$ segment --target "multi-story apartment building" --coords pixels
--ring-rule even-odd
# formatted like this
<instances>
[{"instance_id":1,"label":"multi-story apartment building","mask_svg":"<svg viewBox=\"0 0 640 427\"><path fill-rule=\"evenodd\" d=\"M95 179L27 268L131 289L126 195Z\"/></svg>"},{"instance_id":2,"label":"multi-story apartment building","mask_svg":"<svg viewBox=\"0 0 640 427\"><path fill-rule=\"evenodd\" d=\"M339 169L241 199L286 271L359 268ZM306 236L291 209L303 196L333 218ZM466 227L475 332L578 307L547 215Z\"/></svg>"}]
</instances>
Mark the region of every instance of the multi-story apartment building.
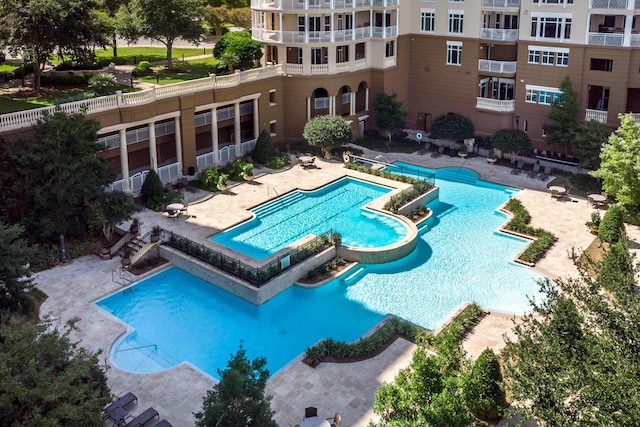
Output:
<instances>
[{"instance_id":1,"label":"multi-story apartment building","mask_svg":"<svg viewBox=\"0 0 640 427\"><path fill-rule=\"evenodd\" d=\"M397 93L407 112L407 126L412 129L427 131L433 118L448 112L458 112L471 118L479 134L489 135L502 128L517 128L527 132L538 150L564 152L567 148L548 146L543 132L553 100L557 98L561 81L568 75L578 96L582 120L595 120L617 128L619 113L640 111L640 35L636 17L640 15L640 0L252 0L252 37L264 44L263 68L228 76L218 76L135 93L87 101L87 115L101 121L100 140L106 148L101 154L112 163L122 180L115 187L136 191L146 170L157 169L165 181L238 157L249 149L260 131L268 131L275 142L300 140L304 125L312 116L337 113L350 122L355 136L376 125L369 112L374 98L378 92ZM33 111L0 116L0 132L10 132L30 125L39 113Z\"/></svg>"}]
</instances>

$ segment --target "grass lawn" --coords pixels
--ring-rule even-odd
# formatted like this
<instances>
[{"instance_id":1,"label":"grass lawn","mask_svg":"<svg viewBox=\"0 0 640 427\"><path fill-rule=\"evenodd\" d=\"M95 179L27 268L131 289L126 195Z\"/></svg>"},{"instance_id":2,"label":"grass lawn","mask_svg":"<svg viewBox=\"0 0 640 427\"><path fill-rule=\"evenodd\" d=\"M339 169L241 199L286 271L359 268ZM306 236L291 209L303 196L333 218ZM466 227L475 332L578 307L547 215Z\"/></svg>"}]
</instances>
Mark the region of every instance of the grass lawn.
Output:
<instances>
[{"instance_id":1,"label":"grass lawn","mask_svg":"<svg viewBox=\"0 0 640 427\"><path fill-rule=\"evenodd\" d=\"M16 63L12 62L7 62L0 64L0 73L10 73L14 71L15 69L20 68L21 64Z\"/></svg>"},{"instance_id":2,"label":"grass lawn","mask_svg":"<svg viewBox=\"0 0 640 427\"><path fill-rule=\"evenodd\" d=\"M174 62L174 67L176 67L178 71L175 70L171 71L166 70L165 66L160 66L152 67L153 71L158 73L158 79L156 82L156 76L152 74L152 75L141 77L138 80L150 83L165 85L175 83L206 77L213 71L218 63L217 59L212 57L205 59L181 62Z\"/></svg>"},{"instance_id":3,"label":"grass lawn","mask_svg":"<svg viewBox=\"0 0 640 427\"><path fill-rule=\"evenodd\" d=\"M136 64L143 60L154 61L165 60L167 56L167 52L165 47L118 47L118 58L126 58L128 64ZM174 47L172 50L172 57L175 59L181 59L183 56L186 57L203 55L205 51L204 48L180 48ZM113 58L113 49L111 48L95 50L97 59L109 59ZM205 53L212 54L211 48Z\"/></svg>"}]
</instances>

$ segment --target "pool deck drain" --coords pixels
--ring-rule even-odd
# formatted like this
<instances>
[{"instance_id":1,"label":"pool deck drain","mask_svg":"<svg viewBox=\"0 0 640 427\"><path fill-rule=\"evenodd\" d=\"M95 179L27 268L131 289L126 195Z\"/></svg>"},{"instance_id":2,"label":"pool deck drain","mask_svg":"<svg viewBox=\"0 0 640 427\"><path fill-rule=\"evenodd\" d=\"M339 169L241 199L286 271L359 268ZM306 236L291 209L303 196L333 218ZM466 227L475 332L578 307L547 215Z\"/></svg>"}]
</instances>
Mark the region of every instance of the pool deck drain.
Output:
<instances>
[{"instance_id":1,"label":"pool deck drain","mask_svg":"<svg viewBox=\"0 0 640 427\"><path fill-rule=\"evenodd\" d=\"M125 326L91 303L121 288L111 280L112 271L120 267L119 259L104 261L92 255L37 274L34 282L49 296L41 308L41 316L49 315L62 322L76 317L80 319L72 338L91 351L102 350L101 363L106 364L108 381L113 393L120 395L130 391L138 395L139 403L130 410L136 415L151 405L175 427L194 426L193 412L201 410L203 398L214 383L213 379L188 365L153 374L134 374L112 367L108 362L108 354L115 339L126 331ZM273 396L272 407L276 412L275 419L281 427L300 424L306 406L317 406L322 417L332 417L336 411L341 413L344 426L364 427L373 416L371 408L375 391L381 383L392 381L396 373L409 363L414 345L399 338L386 350L372 359L352 364L324 363L314 369L302 363L300 357L291 362L269 380L267 392ZM555 201L546 192L546 183L522 175L511 175L511 169L489 164L482 158L463 159L447 157L434 158L412 154L383 153L388 160L407 162L434 169L445 167L465 167L477 171L483 180L526 189L516 195L531 214L533 227L541 227L555 234L559 240L536 266L537 270L551 278L574 276L578 274L569 257L572 248L579 250L586 248L594 238L585 225L593 210L584 199L571 196L572 201ZM319 168L307 169L295 166L286 171L266 174L256 178L255 182L238 185L201 203L193 203L205 195L198 191L184 193L189 204L189 217L168 219L155 212L144 210L135 215L143 222L141 234L157 224L198 241L249 217L248 209L274 197L274 187L279 195L297 188L311 189L344 175L346 171L341 164L318 160ZM511 316L496 313L483 319L466 339L464 345L470 356L476 356L487 347L499 350L504 344L501 336L512 328ZM640 252L640 227L632 226L627 228L633 252ZM366 156L374 158L378 153L365 150Z\"/></svg>"}]
</instances>

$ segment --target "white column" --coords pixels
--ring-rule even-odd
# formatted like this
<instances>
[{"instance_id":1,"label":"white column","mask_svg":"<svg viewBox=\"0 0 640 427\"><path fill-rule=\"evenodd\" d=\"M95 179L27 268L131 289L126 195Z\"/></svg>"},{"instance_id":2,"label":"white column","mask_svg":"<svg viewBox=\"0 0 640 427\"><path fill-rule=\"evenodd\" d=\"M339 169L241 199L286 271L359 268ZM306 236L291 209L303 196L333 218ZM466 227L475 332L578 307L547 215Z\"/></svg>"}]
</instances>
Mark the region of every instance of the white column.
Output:
<instances>
[{"instance_id":1,"label":"white column","mask_svg":"<svg viewBox=\"0 0 640 427\"><path fill-rule=\"evenodd\" d=\"M624 33L623 44L624 47L628 47L631 46L632 26L633 21L633 17L631 16L626 16L625 21ZM633 2L629 2L630 4Z\"/></svg>"},{"instance_id":2,"label":"white column","mask_svg":"<svg viewBox=\"0 0 640 427\"><path fill-rule=\"evenodd\" d=\"M282 13L279 13L279 33L280 35L278 40L281 44L283 41L283 26ZM279 51L278 62L279 64L280 58L280 53ZM286 57L285 55L283 63L286 63ZM280 46L278 46L278 50L280 50Z\"/></svg>"},{"instance_id":3,"label":"white column","mask_svg":"<svg viewBox=\"0 0 640 427\"><path fill-rule=\"evenodd\" d=\"M369 87L366 87L365 90L365 111L369 111Z\"/></svg>"},{"instance_id":4,"label":"white column","mask_svg":"<svg viewBox=\"0 0 640 427\"><path fill-rule=\"evenodd\" d=\"M149 137L149 145L150 161L151 169L157 172L158 165L157 156L157 146L155 132L155 122L148 123Z\"/></svg>"},{"instance_id":5,"label":"white column","mask_svg":"<svg viewBox=\"0 0 640 427\"><path fill-rule=\"evenodd\" d=\"M307 97L307 121L309 121L311 117L311 97Z\"/></svg>"},{"instance_id":6,"label":"white column","mask_svg":"<svg viewBox=\"0 0 640 427\"><path fill-rule=\"evenodd\" d=\"M334 95L335 96L330 96L330 100L329 113L331 115L335 115L336 113L336 96Z\"/></svg>"},{"instance_id":7,"label":"white column","mask_svg":"<svg viewBox=\"0 0 640 427\"><path fill-rule=\"evenodd\" d=\"M120 153L121 173L123 181L123 189L125 193L131 193L128 158L128 154L126 136L126 128L124 128L119 130L120 144Z\"/></svg>"},{"instance_id":8,"label":"white column","mask_svg":"<svg viewBox=\"0 0 640 427\"><path fill-rule=\"evenodd\" d=\"M219 163L219 141L217 119L217 108L211 108L211 124L212 146L213 162L216 167Z\"/></svg>"},{"instance_id":9,"label":"white column","mask_svg":"<svg viewBox=\"0 0 640 427\"><path fill-rule=\"evenodd\" d=\"M234 132L235 136L236 154L239 157L241 154L241 134L240 111L240 105L237 101L234 105Z\"/></svg>"},{"instance_id":10,"label":"white column","mask_svg":"<svg viewBox=\"0 0 640 427\"><path fill-rule=\"evenodd\" d=\"M182 149L181 134L180 119L180 115L174 118L175 135L176 153L177 161L179 165L178 171L179 177L183 177L183 170L182 172L183 164Z\"/></svg>"},{"instance_id":11,"label":"white column","mask_svg":"<svg viewBox=\"0 0 640 427\"><path fill-rule=\"evenodd\" d=\"M258 138L260 131L259 126L259 107L258 98L254 98L253 101L253 120L254 134L254 138Z\"/></svg>"},{"instance_id":12,"label":"white column","mask_svg":"<svg viewBox=\"0 0 640 427\"><path fill-rule=\"evenodd\" d=\"M350 115L355 115L356 113L355 109L356 107L356 92L351 92L350 95Z\"/></svg>"}]
</instances>

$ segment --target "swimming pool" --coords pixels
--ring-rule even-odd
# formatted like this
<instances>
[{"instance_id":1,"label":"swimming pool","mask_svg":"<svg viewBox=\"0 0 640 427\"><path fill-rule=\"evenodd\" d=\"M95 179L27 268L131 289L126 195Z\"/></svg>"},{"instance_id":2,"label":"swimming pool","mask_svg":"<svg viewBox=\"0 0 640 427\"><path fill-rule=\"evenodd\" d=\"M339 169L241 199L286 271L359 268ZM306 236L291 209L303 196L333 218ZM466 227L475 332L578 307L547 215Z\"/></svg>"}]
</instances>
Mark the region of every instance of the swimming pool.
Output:
<instances>
[{"instance_id":1,"label":"swimming pool","mask_svg":"<svg viewBox=\"0 0 640 427\"><path fill-rule=\"evenodd\" d=\"M331 230L340 233L343 245L362 248L384 247L398 242L408 234L404 224L395 218L364 209L363 206L391 191L390 188L350 178L344 178L314 191L297 190L252 209L254 218L214 236L210 240L255 258L261 260L310 234L321 234Z\"/></svg>"},{"instance_id":2,"label":"swimming pool","mask_svg":"<svg viewBox=\"0 0 640 427\"><path fill-rule=\"evenodd\" d=\"M511 261L525 244L524 240L496 232L507 218L495 210L518 190L480 181L472 171L457 169L436 170L436 185L440 186L440 197L428 205L435 213L421 228L417 249L401 260L379 265L359 265L354 271L319 288L311 289L292 287L261 306L255 306L173 267L96 303L129 325L134 331L115 344L111 356L115 366L134 372L151 372L168 368L182 361L189 361L215 378L242 340L249 357L265 356L272 374L320 339L354 340L369 330L389 312L431 329L436 328L463 302L473 301L489 309L520 313L529 309L528 297L540 298L537 281L542 275ZM397 165L405 173L411 174L412 165Z\"/></svg>"}]
</instances>

